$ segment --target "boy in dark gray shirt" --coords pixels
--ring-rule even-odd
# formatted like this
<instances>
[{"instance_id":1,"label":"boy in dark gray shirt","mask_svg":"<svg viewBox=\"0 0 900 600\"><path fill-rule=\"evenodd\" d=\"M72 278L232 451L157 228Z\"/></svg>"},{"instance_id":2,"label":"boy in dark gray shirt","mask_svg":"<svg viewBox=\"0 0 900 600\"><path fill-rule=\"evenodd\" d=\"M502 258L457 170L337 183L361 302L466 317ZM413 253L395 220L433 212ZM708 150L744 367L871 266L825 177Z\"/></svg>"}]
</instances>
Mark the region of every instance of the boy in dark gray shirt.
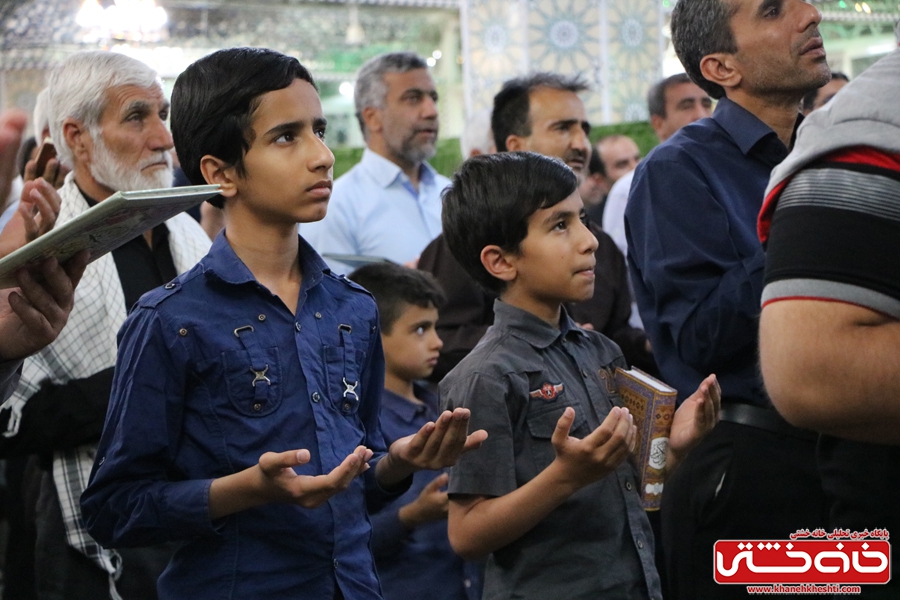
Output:
<instances>
[{"instance_id":1,"label":"boy in dark gray shirt","mask_svg":"<svg viewBox=\"0 0 900 600\"><path fill-rule=\"evenodd\" d=\"M441 383L441 396L447 406L472 408L472 427L487 429L489 436L481 449L463 456L451 471L449 525L450 544L466 559L490 554L485 575L484 600L512 598L660 599L662 595L653 556L653 536L638 494L639 478L628 455L634 444L635 427L614 389L606 385L614 368L627 366L618 347L603 335L578 328L562 307L563 302L584 300L593 292L595 238L583 223L584 210L573 172L561 161L528 152L474 157L462 166L444 197L443 228L451 252L470 275L501 298L495 304L495 323L478 345ZM713 375L679 408L673 420L667 468L671 469L718 419L719 388Z\"/></svg>"}]
</instances>

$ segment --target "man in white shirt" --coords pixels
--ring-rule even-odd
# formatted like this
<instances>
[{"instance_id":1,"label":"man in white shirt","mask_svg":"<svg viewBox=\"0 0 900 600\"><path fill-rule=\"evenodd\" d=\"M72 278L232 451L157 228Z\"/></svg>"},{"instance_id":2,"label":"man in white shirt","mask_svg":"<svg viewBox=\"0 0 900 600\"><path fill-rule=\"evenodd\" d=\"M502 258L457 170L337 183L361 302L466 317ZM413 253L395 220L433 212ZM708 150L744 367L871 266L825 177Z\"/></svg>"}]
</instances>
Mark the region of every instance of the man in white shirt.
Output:
<instances>
[{"instance_id":1,"label":"man in white shirt","mask_svg":"<svg viewBox=\"0 0 900 600\"><path fill-rule=\"evenodd\" d=\"M441 192L450 183L425 161L434 156L438 130L438 95L425 61L411 51L380 55L370 60L359 70L354 95L358 119L367 145L361 161L335 182L326 217L318 223L302 225L300 233L337 270L347 272L346 266L331 256L354 255L388 259L397 263L413 265L426 245L441 232Z\"/></svg>"}]
</instances>

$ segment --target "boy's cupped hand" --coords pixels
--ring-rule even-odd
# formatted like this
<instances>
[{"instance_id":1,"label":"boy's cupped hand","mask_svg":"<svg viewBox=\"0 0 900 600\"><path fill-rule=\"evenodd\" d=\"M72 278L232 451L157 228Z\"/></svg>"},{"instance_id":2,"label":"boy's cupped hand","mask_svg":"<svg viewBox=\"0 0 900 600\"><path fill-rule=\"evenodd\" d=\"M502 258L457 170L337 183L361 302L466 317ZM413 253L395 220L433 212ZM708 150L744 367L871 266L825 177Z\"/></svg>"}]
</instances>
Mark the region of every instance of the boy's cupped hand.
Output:
<instances>
[{"instance_id":1,"label":"boy's cupped hand","mask_svg":"<svg viewBox=\"0 0 900 600\"><path fill-rule=\"evenodd\" d=\"M292 468L310 462L310 453L306 449L278 453L270 452L263 454L259 461L259 467L264 479L263 486L269 489L270 496L269 501L292 503L308 508L315 508L326 502L329 498L346 489L354 478L366 471L369 467L368 461L373 457L373 451L363 446L358 446L342 463L326 474L315 476L297 474Z\"/></svg>"},{"instance_id":2,"label":"boy's cupped hand","mask_svg":"<svg viewBox=\"0 0 900 600\"><path fill-rule=\"evenodd\" d=\"M571 407L567 407L558 421L551 438L551 442L556 453L556 461L561 468L565 478L573 484L573 488L577 489L601 479L613 471L628 455L634 447L636 432L632 417L627 409L620 407L613 407L601 425L581 440L568 435L575 418L575 410Z\"/></svg>"},{"instance_id":3,"label":"boy's cupped hand","mask_svg":"<svg viewBox=\"0 0 900 600\"><path fill-rule=\"evenodd\" d=\"M390 458L412 470L437 470L454 465L461 454L477 448L488 438L486 430L479 430L467 435L471 412L464 408L457 408L452 411L445 411L433 422L426 423L417 433L397 440L391 446L389 452Z\"/></svg>"}]
</instances>

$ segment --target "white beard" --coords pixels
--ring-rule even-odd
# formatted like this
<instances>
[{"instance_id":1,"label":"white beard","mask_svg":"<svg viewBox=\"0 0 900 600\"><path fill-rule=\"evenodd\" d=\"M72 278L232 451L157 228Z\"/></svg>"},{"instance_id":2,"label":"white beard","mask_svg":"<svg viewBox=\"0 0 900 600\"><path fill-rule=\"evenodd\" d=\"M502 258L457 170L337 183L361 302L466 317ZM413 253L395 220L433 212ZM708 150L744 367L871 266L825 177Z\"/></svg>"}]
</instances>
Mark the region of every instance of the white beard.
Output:
<instances>
[{"instance_id":1,"label":"white beard","mask_svg":"<svg viewBox=\"0 0 900 600\"><path fill-rule=\"evenodd\" d=\"M102 139L102 133L98 132L93 136L94 145L90 172L94 179L103 186L115 191L139 191L171 187L173 182L172 156L169 152L163 151L135 166L126 165L122 163L110 151ZM167 167L163 169L155 169L148 174L142 173L142 168L159 162L165 160Z\"/></svg>"}]
</instances>

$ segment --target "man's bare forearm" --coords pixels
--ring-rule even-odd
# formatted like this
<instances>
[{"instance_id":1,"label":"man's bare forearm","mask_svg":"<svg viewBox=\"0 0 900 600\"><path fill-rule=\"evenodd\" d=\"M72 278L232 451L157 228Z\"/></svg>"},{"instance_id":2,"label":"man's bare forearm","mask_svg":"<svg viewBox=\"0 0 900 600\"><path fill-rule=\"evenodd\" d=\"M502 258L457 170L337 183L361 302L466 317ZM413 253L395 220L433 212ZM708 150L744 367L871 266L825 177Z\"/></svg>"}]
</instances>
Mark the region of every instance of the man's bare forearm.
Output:
<instances>
[{"instance_id":1,"label":"man's bare forearm","mask_svg":"<svg viewBox=\"0 0 900 600\"><path fill-rule=\"evenodd\" d=\"M761 366L767 390L777 409L793 424L845 438L874 443L900 444L900 321L859 306L836 302L809 300L786 300L769 304L762 311L760 327Z\"/></svg>"}]
</instances>

